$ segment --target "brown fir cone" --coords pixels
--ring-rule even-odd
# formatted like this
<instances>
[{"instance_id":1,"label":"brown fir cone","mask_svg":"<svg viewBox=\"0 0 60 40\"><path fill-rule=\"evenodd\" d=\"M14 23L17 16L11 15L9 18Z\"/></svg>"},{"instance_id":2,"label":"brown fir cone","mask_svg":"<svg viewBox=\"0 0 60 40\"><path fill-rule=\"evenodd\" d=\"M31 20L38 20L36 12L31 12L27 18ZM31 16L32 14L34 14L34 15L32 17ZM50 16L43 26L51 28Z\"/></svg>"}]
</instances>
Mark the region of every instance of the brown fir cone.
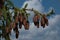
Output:
<instances>
[{"instance_id":1,"label":"brown fir cone","mask_svg":"<svg viewBox=\"0 0 60 40\"><path fill-rule=\"evenodd\" d=\"M33 21L35 26L36 26L37 18L37 16L34 16Z\"/></svg>"},{"instance_id":2,"label":"brown fir cone","mask_svg":"<svg viewBox=\"0 0 60 40\"><path fill-rule=\"evenodd\" d=\"M19 22L19 27L21 30L22 26L22 22Z\"/></svg>"},{"instance_id":3,"label":"brown fir cone","mask_svg":"<svg viewBox=\"0 0 60 40\"><path fill-rule=\"evenodd\" d=\"M37 16L34 16L33 21L36 22L37 22Z\"/></svg>"},{"instance_id":4,"label":"brown fir cone","mask_svg":"<svg viewBox=\"0 0 60 40\"><path fill-rule=\"evenodd\" d=\"M37 27L38 29L39 27L39 23L38 21L36 25Z\"/></svg>"},{"instance_id":5,"label":"brown fir cone","mask_svg":"<svg viewBox=\"0 0 60 40\"><path fill-rule=\"evenodd\" d=\"M44 21L45 19L45 23L48 27L48 20L46 16L47 15L43 15Z\"/></svg>"},{"instance_id":6,"label":"brown fir cone","mask_svg":"<svg viewBox=\"0 0 60 40\"><path fill-rule=\"evenodd\" d=\"M16 24L15 26L15 22L13 22L13 28L15 28Z\"/></svg>"},{"instance_id":7,"label":"brown fir cone","mask_svg":"<svg viewBox=\"0 0 60 40\"><path fill-rule=\"evenodd\" d=\"M38 13L37 15L37 19L40 19L40 15Z\"/></svg>"},{"instance_id":8,"label":"brown fir cone","mask_svg":"<svg viewBox=\"0 0 60 40\"><path fill-rule=\"evenodd\" d=\"M39 15L35 15L33 19L34 25L38 27L36 28L39 28L39 22L40 16Z\"/></svg>"},{"instance_id":9,"label":"brown fir cone","mask_svg":"<svg viewBox=\"0 0 60 40\"><path fill-rule=\"evenodd\" d=\"M19 35L19 31L17 31L16 34L16 39L17 39Z\"/></svg>"},{"instance_id":10,"label":"brown fir cone","mask_svg":"<svg viewBox=\"0 0 60 40\"><path fill-rule=\"evenodd\" d=\"M28 20L24 17L23 21L23 25L25 25L27 21Z\"/></svg>"},{"instance_id":11,"label":"brown fir cone","mask_svg":"<svg viewBox=\"0 0 60 40\"><path fill-rule=\"evenodd\" d=\"M42 25L44 29L45 27L45 22L44 18L41 18L41 27Z\"/></svg>"},{"instance_id":12,"label":"brown fir cone","mask_svg":"<svg viewBox=\"0 0 60 40\"><path fill-rule=\"evenodd\" d=\"M27 21L24 26L25 30L29 30L29 21Z\"/></svg>"},{"instance_id":13,"label":"brown fir cone","mask_svg":"<svg viewBox=\"0 0 60 40\"><path fill-rule=\"evenodd\" d=\"M48 19L45 19L45 23L48 27Z\"/></svg>"},{"instance_id":14,"label":"brown fir cone","mask_svg":"<svg viewBox=\"0 0 60 40\"><path fill-rule=\"evenodd\" d=\"M10 25L9 29L10 28L11 31L13 27L13 23L11 21Z\"/></svg>"},{"instance_id":15,"label":"brown fir cone","mask_svg":"<svg viewBox=\"0 0 60 40\"><path fill-rule=\"evenodd\" d=\"M16 16L15 19L15 23L18 23L18 16Z\"/></svg>"},{"instance_id":16,"label":"brown fir cone","mask_svg":"<svg viewBox=\"0 0 60 40\"><path fill-rule=\"evenodd\" d=\"M5 28L6 34L9 34L9 27L7 27Z\"/></svg>"},{"instance_id":17,"label":"brown fir cone","mask_svg":"<svg viewBox=\"0 0 60 40\"><path fill-rule=\"evenodd\" d=\"M37 23L36 21L37 25L36 25L38 29L39 27L39 23L40 15L36 15L37 17Z\"/></svg>"},{"instance_id":18,"label":"brown fir cone","mask_svg":"<svg viewBox=\"0 0 60 40\"><path fill-rule=\"evenodd\" d=\"M18 23L15 23L15 27L12 29L15 31L19 30L18 29Z\"/></svg>"},{"instance_id":19,"label":"brown fir cone","mask_svg":"<svg viewBox=\"0 0 60 40\"><path fill-rule=\"evenodd\" d=\"M19 21L19 22L23 22L23 15L21 14L19 14L19 19L18 17Z\"/></svg>"}]
</instances>

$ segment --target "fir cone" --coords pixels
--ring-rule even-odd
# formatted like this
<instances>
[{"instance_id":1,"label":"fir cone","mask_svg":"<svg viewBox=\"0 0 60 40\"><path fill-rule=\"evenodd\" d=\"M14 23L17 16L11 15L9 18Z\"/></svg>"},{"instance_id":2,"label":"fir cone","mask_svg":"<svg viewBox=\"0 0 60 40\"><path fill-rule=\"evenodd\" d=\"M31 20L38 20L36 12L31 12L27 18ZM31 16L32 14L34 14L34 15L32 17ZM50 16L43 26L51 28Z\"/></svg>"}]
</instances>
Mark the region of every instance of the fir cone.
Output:
<instances>
[{"instance_id":1,"label":"fir cone","mask_svg":"<svg viewBox=\"0 0 60 40\"><path fill-rule=\"evenodd\" d=\"M16 16L15 19L15 23L18 23L18 16Z\"/></svg>"},{"instance_id":2,"label":"fir cone","mask_svg":"<svg viewBox=\"0 0 60 40\"><path fill-rule=\"evenodd\" d=\"M19 35L19 31L17 31L16 34L16 39L17 39Z\"/></svg>"},{"instance_id":3,"label":"fir cone","mask_svg":"<svg viewBox=\"0 0 60 40\"><path fill-rule=\"evenodd\" d=\"M23 21L23 25L25 25L27 21L28 20L24 17Z\"/></svg>"},{"instance_id":4,"label":"fir cone","mask_svg":"<svg viewBox=\"0 0 60 40\"><path fill-rule=\"evenodd\" d=\"M6 34L9 34L9 27L7 27L5 28Z\"/></svg>"},{"instance_id":5,"label":"fir cone","mask_svg":"<svg viewBox=\"0 0 60 40\"><path fill-rule=\"evenodd\" d=\"M19 27L21 30L22 26L22 22L19 22Z\"/></svg>"},{"instance_id":6,"label":"fir cone","mask_svg":"<svg viewBox=\"0 0 60 40\"><path fill-rule=\"evenodd\" d=\"M19 21L19 22L23 22L23 15L21 14L19 14L19 19L18 17Z\"/></svg>"},{"instance_id":7,"label":"fir cone","mask_svg":"<svg viewBox=\"0 0 60 40\"><path fill-rule=\"evenodd\" d=\"M44 21L45 19L45 23L48 27L48 20L46 16L47 15L43 15Z\"/></svg>"},{"instance_id":8,"label":"fir cone","mask_svg":"<svg viewBox=\"0 0 60 40\"><path fill-rule=\"evenodd\" d=\"M15 23L15 27L13 29L14 31L18 31L18 23Z\"/></svg>"},{"instance_id":9,"label":"fir cone","mask_svg":"<svg viewBox=\"0 0 60 40\"><path fill-rule=\"evenodd\" d=\"M38 21L36 25L37 27L38 29L39 27L39 23Z\"/></svg>"},{"instance_id":10,"label":"fir cone","mask_svg":"<svg viewBox=\"0 0 60 40\"><path fill-rule=\"evenodd\" d=\"M35 15L33 19L34 25L38 27L36 28L39 28L39 22L40 16L39 15Z\"/></svg>"},{"instance_id":11,"label":"fir cone","mask_svg":"<svg viewBox=\"0 0 60 40\"><path fill-rule=\"evenodd\" d=\"M44 18L41 18L41 27L42 25L44 29L45 26L45 22Z\"/></svg>"},{"instance_id":12,"label":"fir cone","mask_svg":"<svg viewBox=\"0 0 60 40\"><path fill-rule=\"evenodd\" d=\"M24 30L29 30L29 21L27 21L24 27L26 29Z\"/></svg>"}]
</instances>

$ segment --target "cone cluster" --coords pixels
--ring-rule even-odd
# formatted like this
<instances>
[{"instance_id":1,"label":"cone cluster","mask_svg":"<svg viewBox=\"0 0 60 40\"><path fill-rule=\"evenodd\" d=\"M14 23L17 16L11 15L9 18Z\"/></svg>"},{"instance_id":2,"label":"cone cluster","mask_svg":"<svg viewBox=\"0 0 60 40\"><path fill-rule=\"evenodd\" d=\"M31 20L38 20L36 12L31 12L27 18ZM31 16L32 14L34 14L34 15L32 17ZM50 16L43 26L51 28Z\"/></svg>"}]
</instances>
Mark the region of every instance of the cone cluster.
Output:
<instances>
[{"instance_id":1,"label":"cone cluster","mask_svg":"<svg viewBox=\"0 0 60 40\"><path fill-rule=\"evenodd\" d=\"M20 28L21 30L23 24L25 29L25 30L29 30L29 20L28 22L27 17L20 13L19 14L18 16L15 16L14 20L15 19L13 23L10 25L12 26L14 31L15 31L16 35L16 38L18 38L19 33L18 28ZM13 26L11 25L13 24Z\"/></svg>"},{"instance_id":2,"label":"cone cluster","mask_svg":"<svg viewBox=\"0 0 60 40\"><path fill-rule=\"evenodd\" d=\"M39 21L40 23L40 24L44 29L46 24L48 27L48 20L45 14L43 14L43 16L42 14L40 18L40 15L35 15L33 19L34 25L38 27L36 28L39 28ZM41 17L41 22L40 20Z\"/></svg>"},{"instance_id":3,"label":"cone cluster","mask_svg":"<svg viewBox=\"0 0 60 40\"><path fill-rule=\"evenodd\" d=\"M42 25L44 29L46 24L48 27L48 20L45 14L44 14L41 19L41 27Z\"/></svg>"},{"instance_id":4,"label":"cone cluster","mask_svg":"<svg viewBox=\"0 0 60 40\"><path fill-rule=\"evenodd\" d=\"M19 9L15 7L14 8L14 4L12 7L12 3L8 0L0 0L0 19L1 19L3 24L1 28L2 32L2 35L6 40L10 40L9 36L10 33L11 35L11 32L12 28L15 33L15 37L18 38L19 37L19 33L18 28L22 29L22 25L23 25L25 30L29 30L30 25L29 22L28 17L29 15L30 14L25 11L33 11L35 15L34 14L33 21L34 24L38 29L41 25L41 27L45 28L46 25L47 27L49 23L48 22L47 16L49 16L53 14L55 12L53 10L47 14L46 15L44 14L39 13L38 11L33 9L34 8L30 9L26 9L28 4L26 4L24 8L20 9ZM10 9L14 10L14 11L10 13L9 11ZM12 16L12 13L14 13L14 16ZM4 21L6 21L6 26L4 22ZM6 3L6 4L3 3L7 2ZM9 39L8 39L8 38L9 38Z\"/></svg>"}]
</instances>

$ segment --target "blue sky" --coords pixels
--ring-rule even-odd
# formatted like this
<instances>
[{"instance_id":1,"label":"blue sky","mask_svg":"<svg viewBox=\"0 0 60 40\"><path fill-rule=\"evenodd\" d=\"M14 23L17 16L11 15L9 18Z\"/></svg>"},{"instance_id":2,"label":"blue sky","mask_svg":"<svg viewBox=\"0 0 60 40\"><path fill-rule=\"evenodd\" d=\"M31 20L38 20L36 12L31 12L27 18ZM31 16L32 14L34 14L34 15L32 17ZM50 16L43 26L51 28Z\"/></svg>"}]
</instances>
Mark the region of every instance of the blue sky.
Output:
<instances>
[{"instance_id":1,"label":"blue sky","mask_svg":"<svg viewBox=\"0 0 60 40\"><path fill-rule=\"evenodd\" d=\"M45 10L48 10L49 7L53 7L58 15L60 12L60 0L41 0L43 1L42 4L45 8Z\"/></svg>"},{"instance_id":2,"label":"blue sky","mask_svg":"<svg viewBox=\"0 0 60 40\"><path fill-rule=\"evenodd\" d=\"M27 8L33 8L39 11L40 12L44 13L44 12L48 12L51 7L53 7L55 9L55 12L56 14L54 16L52 16L48 19L49 20L49 26L46 26L44 29L40 26L40 28L36 28L36 26L33 24L33 22L32 23L30 23L30 29L29 30L26 30L24 29L24 26L22 27L22 29L19 29L19 32L20 34L18 39L15 38L15 33L13 32L13 29L11 33L12 35L10 36L11 40L60 40L60 14L59 13L60 13L60 8L59 9L60 5L59 4L60 4L60 0L11 0L14 4L16 7L19 7L19 8L24 7L25 4L28 3L28 7ZM32 12L30 12L31 13L31 16L29 17L29 20L31 20L34 14L32 14ZM38 4L36 5L36 4ZM58 14L59 14L59 15Z\"/></svg>"},{"instance_id":3,"label":"blue sky","mask_svg":"<svg viewBox=\"0 0 60 40\"><path fill-rule=\"evenodd\" d=\"M55 9L55 13L60 14L60 10L59 12L60 8L60 0L42 0L42 4L44 7L45 12L47 12L49 8L49 7L53 7ZM17 0L19 1L15 0L12 0L12 1L16 7L17 7L21 8L25 1L28 1L26 0Z\"/></svg>"},{"instance_id":4,"label":"blue sky","mask_svg":"<svg viewBox=\"0 0 60 40\"><path fill-rule=\"evenodd\" d=\"M15 6L21 8L21 7L26 0L11 0L14 4Z\"/></svg>"}]
</instances>

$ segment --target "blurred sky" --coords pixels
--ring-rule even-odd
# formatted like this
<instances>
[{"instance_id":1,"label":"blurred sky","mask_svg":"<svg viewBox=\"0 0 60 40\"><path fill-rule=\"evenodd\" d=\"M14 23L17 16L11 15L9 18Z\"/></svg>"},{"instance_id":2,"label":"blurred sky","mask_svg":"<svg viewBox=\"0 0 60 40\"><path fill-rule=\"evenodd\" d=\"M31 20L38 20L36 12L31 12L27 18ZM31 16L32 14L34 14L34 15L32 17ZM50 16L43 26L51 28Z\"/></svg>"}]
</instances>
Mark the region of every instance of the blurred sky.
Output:
<instances>
[{"instance_id":1,"label":"blurred sky","mask_svg":"<svg viewBox=\"0 0 60 40\"><path fill-rule=\"evenodd\" d=\"M58 14L60 14L60 0L42 0L42 4L44 7L44 11L47 12L49 8L49 7L53 7L55 9L55 13ZM25 1L29 1L27 0L11 0L14 4L15 6L21 8Z\"/></svg>"}]
</instances>

